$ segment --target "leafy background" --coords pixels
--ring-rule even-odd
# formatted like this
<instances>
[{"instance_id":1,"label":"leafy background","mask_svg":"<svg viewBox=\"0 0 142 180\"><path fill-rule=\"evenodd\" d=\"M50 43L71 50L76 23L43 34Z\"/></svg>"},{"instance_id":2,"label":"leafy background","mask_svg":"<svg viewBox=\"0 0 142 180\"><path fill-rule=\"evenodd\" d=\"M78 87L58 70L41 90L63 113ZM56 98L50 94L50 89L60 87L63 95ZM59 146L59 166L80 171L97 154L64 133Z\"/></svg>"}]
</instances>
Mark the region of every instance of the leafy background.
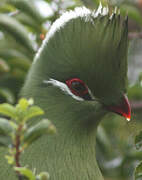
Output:
<instances>
[{"instance_id":1,"label":"leafy background","mask_svg":"<svg viewBox=\"0 0 142 180\"><path fill-rule=\"evenodd\" d=\"M93 9L97 7L99 3L99 0L1 0L0 3L0 103L7 102L13 104L17 103L19 92L24 82L28 70L32 63L34 56L41 44L45 36L48 32L53 22L64 12L75 8L75 7L84 5L89 8ZM142 0L102 0L103 4L109 3L112 6L119 6L122 15L129 15L129 37L130 41L128 58L129 68L128 75L129 79L128 96L131 102L132 110L132 120L128 122L118 116L110 116L108 121L104 120L98 130L97 139L97 158L102 171L105 176L105 180L130 180L134 179L133 175L134 169L142 159L142 151L136 149L134 141L136 136L142 128L142 110L142 56Z\"/></svg>"}]
</instances>

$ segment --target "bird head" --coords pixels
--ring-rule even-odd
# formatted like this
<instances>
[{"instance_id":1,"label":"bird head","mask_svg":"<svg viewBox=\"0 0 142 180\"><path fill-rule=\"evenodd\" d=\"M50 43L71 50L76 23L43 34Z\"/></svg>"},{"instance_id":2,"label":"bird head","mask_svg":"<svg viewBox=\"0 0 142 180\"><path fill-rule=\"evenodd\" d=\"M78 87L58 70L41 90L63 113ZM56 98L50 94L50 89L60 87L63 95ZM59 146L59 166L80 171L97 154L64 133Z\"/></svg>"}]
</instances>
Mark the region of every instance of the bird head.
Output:
<instances>
[{"instance_id":1,"label":"bird head","mask_svg":"<svg viewBox=\"0 0 142 180\"><path fill-rule=\"evenodd\" d=\"M77 8L73 11L65 13L53 24L35 57L22 91L22 96L29 98L30 97L34 98L35 104L39 105L45 112L45 116L52 120L58 131L58 136L49 140L46 136L39 140L31 150L31 154L26 154L24 157L41 170L41 166L48 170L52 176L51 179L58 180L74 179L83 180L94 179L101 180L103 179L98 167L95 156L95 138L98 124L104 117L107 113L112 112L119 114L125 118L130 119L130 106L126 95L127 89L127 48L128 44L127 37L128 30L127 23L127 19L121 18L117 11L110 12L108 8L104 8L100 5L96 11L91 11L86 8ZM36 154L41 156L33 162L33 156L37 157ZM34 119L34 122L40 119Z\"/></svg>"},{"instance_id":2,"label":"bird head","mask_svg":"<svg viewBox=\"0 0 142 180\"><path fill-rule=\"evenodd\" d=\"M26 82L24 89L28 88L29 94L33 95L37 98L39 91L43 94L41 96L44 94L43 98L50 102L50 97L55 100L56 105L63 105L68 106L68 103L73 102L79 104L87 103L91 104L97 103L104 111L116 113L124 117L128 120L130 120L131 114L130 105L126 96L127 88L127 52L128 42L127 38L128 34L128 29L127 25L128 19L121 18L117 10L110 13L108 8L100 6L96 11L91 11L86 8L77 8L73 11L67 12L63 15L53 24L36 56ZM30 91L30 85L32 88Z\"/></svg>"}]
</instances>

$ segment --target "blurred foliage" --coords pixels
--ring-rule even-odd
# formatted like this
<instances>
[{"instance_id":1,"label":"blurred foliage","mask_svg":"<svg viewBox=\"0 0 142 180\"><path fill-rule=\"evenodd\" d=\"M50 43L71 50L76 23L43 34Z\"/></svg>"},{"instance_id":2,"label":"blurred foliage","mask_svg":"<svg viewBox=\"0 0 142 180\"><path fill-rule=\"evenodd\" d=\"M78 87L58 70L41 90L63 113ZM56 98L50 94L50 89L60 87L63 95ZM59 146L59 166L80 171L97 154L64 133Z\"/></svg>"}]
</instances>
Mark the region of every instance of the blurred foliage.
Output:
<instances>
[{"instance_id":1,"label":"blurred foliage","mask_svg":"<svg viewBox=\"0 0 142 180\"><path fill-rule=\"evenodd\" d=\"M17 177L17 179L22 180L20 179L37 180L35 179L42 180L48 180L49 176L48 172L41 172L41 173L37 175L27 167L22 167L21 164L21 154L25 151L27 147L37 140L39 138L44 135L54 134L56 132L56 128L55 127L48 119L44 119L40 120L40 124L39 122L33 125L29 126L29 121L34 117L40 116L44 114L44 111L39 107L34 105L33 103L34 103L32 99L26 100L25 98L21 98L18 103L14 106L10 104L6 103L0 104L0 114L1 114L9 118L10 118L10 120L5 118L0 118L0 146L3 147L1 146L7 147L8 151L8 153L5 157L10 165L12 165L16 173Z\"/></svg>"},{"instance_id":2,"label":"blurred foliage","mask_svg":"<svg viewBox=\"0 0 142 180\"><path fill-rule=\"evenodd\" d=\"M78 6L84 5L92 9L96 8L99 4L100 0L1 0L0 3L0 103L6 102L14 104L17 100L19 92L24 82L28 70L33 60L34 56L54 21L63 13L67 10L71 10ZM139 161L142 160L142 150L137 151L134 144L135 140L134 139L142 128L141 118L142 114L141 110L142 106L142 62L139 61L142 57L142 43L140 34L142 31L142 0L101 0L104 5L108 3L110 8L113 6L119 7L120 11L123 16L129 15L129 32L135 33L135 36L129 36L130 40L129 57L128 55L129 63L129 82L128 95L132 105L132 118L131 122L127 122L118 116L113 119L111 114L109 123L104 120L98 130L97 141L97 153L98 161L102 170L105 175L105 180L132 180L133 176L134 168L138 165L138 167L134 174L141 174L141 164L139 165Z\"/></svg>"}]
</instances>

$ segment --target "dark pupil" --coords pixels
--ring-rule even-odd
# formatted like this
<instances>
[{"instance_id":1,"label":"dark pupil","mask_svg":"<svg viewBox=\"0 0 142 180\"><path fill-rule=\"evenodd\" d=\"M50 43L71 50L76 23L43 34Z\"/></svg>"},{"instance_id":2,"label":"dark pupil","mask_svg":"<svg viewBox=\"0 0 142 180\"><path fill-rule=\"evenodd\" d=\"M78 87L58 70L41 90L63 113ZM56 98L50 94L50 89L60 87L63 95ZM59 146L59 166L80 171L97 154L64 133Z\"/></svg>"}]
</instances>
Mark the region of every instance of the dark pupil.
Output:
<instances>
[{"instance_id":1,"label":"dark pupil","mask_svg":"<svg viewBox=\"0 0 142 180\"><path fill-rule=\"evenodd\" d=\"M73 81L71 85L73 90L80 92L80 93L85 91L86 89L86 88L82 83L75 81L74 83Z\"/></svg>"}]
</instances>

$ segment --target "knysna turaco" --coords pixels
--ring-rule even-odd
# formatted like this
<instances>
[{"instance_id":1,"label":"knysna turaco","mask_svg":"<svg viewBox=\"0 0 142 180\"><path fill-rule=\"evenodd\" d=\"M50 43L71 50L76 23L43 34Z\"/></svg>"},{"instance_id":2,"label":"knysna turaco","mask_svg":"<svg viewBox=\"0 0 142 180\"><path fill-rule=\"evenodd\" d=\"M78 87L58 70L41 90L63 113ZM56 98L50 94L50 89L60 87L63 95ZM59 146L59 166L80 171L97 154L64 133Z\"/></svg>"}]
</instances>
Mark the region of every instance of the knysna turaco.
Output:
<instances>
[{"instance_id":1,"label":"knysna turaco","mask_svg":"<svg viewBox=\"0 0 142 180\"><path fill-rule=\"evenodd\" d=\"M36 168L37 172L44 171L48 171L50 175L50 180L103 180L103 178L97 164L95 154L95 139L97 126L107 113L112 112L119 114L129 120L131 115L129 103L126 96L127 84L127 49L128 43L127 39L128 31L127 23L128 19L124 19L115 11L110 13L108 8L100 6L96 11L91 11L85 7L81 8L77 8L73 11L68 12L64 14L53 24L35 58L22 91L22 96L29 98L33 98L36 104L43 108L48 118L53 122L57 129L57 135L48 137L46 136L40 139L27 150L22 157L24 165L29 164L31 169ZM15 180L14 176L6 163L1 165L0 180Z\"/></svg>"}]
</instances>

